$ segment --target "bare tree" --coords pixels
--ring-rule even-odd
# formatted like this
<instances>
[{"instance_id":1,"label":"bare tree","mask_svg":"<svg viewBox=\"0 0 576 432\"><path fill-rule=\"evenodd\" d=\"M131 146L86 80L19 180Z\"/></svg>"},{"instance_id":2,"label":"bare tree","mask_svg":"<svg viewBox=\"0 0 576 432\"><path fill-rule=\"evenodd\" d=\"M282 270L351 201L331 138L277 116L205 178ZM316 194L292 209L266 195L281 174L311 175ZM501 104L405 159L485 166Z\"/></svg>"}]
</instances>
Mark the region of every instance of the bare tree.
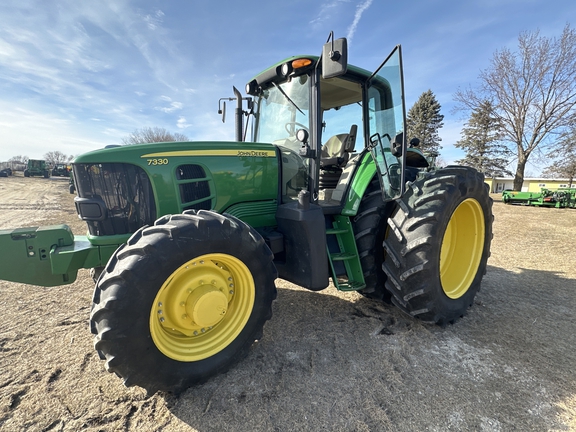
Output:
<instances>
[{"instance_id":1,"label":"bare tree","mask_svg":"<svg viewBox=\"0 0 576 432\"><path fill-rule=\"evenodd\" d=\"M145 128L137 129L126 137L121 139L124 145L129 145L145 143L165 142L184 141L190 140L185 135L178 133L171 133L164 128L154 127L147 127Z\"/></svg>"},{"instance_id":2,"label":"bare tree","mask_svg":"<svg viewBox=\"0 0 576 432\"><path fill-rule=\"evenodd\" d=\"M576 32L567 24L559 38L548 38L540 36L539 31L520 33L517 53L505 48L495 53L488 68L480 73L480 84L477 89L459 90L455 96L459 109L467 110L475 110L486 100L490 101L495 108L494 113L500 124L505 142L517 155L517 164L514 182L514 190L521 190L527 161L536 148L544 149L553 144L553 138L576 120Z\"/></svg>"},{"instance_id":3,"label":"bare tree","mask_svg":"<svg viewBox=\"0 0 576 432\"><path fill-rule=\"evenodd\" d=\"M576 177L576 124L571 130L563 135L558 143L560 150L557 159L543 170L544 175L554 178L568 178L569 180L568 184L570 188Z\"/></svg>"},{"instance_id":4,"label":"bare tree","mask_svg":"<svg viewBox=\"0 0 576 432\"><path fill-rule=\"evenodd\" d=\"M29 159L29 157L25 155L24 156L20 155L16 155L18 156L14 156L9 159L8 162L22 164L27 164Z\"/></svg>"},{"instance_id":5,"label":"bare tree","mask_svg":"<svg viewBox=\"0 0 576 432\"><path fill-rule=\"evenodd\" d=\"M44 159L48 165L53 167L57 164L65 164L69 162L73 157L72 156L68 156L65 154L59 151L50 151L43 155Z\"/></svg>"}]
</instances>

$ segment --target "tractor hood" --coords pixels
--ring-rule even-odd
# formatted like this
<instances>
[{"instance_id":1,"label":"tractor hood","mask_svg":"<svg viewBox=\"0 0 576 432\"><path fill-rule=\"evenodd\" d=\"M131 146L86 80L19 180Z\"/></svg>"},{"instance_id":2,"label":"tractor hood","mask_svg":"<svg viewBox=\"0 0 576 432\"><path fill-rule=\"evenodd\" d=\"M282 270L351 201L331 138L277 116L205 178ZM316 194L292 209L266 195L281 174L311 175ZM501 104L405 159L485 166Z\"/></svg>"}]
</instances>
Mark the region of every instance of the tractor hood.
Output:
<instances>
[{"instance_id":1,"label":"tractor hood","mask_svg":"<svg viewBox=\"0 0 576 432\"><path fill-rule=\"evenodd\" d=\"M88 222L90 234L94 236L118 235L134 232L137 227L152 224L161 215L181 213L186 210L212 210L234 214L255 227L270 224L269 207L276 207L278 196L279 155L276 147L270 144L239 142L168 142L114 147L87 153L76 158L73 163L74 178L78 195L76 199L77 210L82 219ZM263 213L268 216L260 218Z\"/></svg>"}]
</instances>

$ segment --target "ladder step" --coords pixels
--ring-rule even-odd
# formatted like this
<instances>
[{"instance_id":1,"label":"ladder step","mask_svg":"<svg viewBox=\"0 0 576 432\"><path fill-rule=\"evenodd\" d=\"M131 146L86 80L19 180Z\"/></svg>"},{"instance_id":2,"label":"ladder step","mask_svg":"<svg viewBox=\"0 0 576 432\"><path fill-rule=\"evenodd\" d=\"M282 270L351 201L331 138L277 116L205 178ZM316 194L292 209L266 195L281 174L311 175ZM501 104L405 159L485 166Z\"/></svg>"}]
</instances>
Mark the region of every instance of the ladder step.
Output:
<instances>
[{"instance_id":1,"label":"ladder step","mask_svg":"<svg viewBox=\"0 0 576 432\"><path fill-rule=\"evenodd\" d=\"M332 229L328 229L326 230L326 234L330 235L345 234L349 232L347 229L340 229L334 228Z\"/></svg>"},{"instance_id":2,"label":"ladder step","mask_svg":"<svg viewBox=\"0 0 576 432\"><path fill-rule=\"evenodd\" d=\"M345 291L356 291L366 288L364 277L351 222L349 217L336 214L333 218L331 227L327 227L326 232L329 235L334 235L336 242L331 242L327 247L329 258L332 278L334 285L338 290ZM337 270L334 266L338 263ZM330 240L334 240L333 236Z\"/></svg>"},{"instance_id":3,"label":"ladder step","mask_svg":"<svg viewBox=\"0 0 576 432\"><path fill-rule=\"evenodd\" d=\"M366 284L354 281L349 281L347 282L338 282L338 290L343 291L357 291L366 288Z\"/></svg>"},{"instance_id":4,"label":"ladder step","mask_svg":"<svg viewBox=\"0 0 576 432\"><path fill-rule=\"evenodd\" d=\"M331 253L330 256L331 257L333 261L342 261L351 260L357 257L355 256L357 255L350 253L343 252L341 253Z\"/></svg>"}]
</instances>

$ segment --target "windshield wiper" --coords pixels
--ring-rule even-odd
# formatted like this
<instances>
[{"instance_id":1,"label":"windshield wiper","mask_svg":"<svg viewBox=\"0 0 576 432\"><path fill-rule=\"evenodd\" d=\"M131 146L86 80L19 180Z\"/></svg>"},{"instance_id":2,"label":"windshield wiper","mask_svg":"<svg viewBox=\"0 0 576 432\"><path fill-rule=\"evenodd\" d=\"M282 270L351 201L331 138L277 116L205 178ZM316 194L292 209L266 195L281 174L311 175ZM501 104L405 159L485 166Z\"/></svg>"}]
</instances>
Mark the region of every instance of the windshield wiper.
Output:
<instances>
[{"instance_id":1,"label":"windshield wiper","mask_svg":"<svg viewBox=\"0 0 576 432\"><path fill-rule=\"evenodd\" d=\"M306 115L291 99L284 91L283 89L274 82L271 83L284 95L284 96L302 115Z\"/></svg>"}]
</instances>

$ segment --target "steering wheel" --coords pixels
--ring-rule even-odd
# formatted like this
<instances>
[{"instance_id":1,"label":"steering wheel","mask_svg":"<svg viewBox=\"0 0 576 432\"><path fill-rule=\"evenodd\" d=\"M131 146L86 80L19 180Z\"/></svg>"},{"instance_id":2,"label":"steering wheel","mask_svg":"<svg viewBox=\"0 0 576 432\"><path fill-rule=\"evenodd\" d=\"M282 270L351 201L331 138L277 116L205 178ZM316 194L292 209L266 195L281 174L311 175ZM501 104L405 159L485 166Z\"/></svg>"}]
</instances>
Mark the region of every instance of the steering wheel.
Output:
<instances>
[{"instance_id":1,"label":"steering wheel","mask_svg":"<svg viewBox=\"0 0 576 432\"><path fill-rule=\"evenodd\" d=\"M296 122L287 122L285 125L285 129L288 134L290 135L293 133L289 128L289 126L293 126L293 128L299 127L305 129L307 132L309 128L300 123ZM295 130L294 130L294 134L295 134Z\"/></svg>"}]
</instances>

